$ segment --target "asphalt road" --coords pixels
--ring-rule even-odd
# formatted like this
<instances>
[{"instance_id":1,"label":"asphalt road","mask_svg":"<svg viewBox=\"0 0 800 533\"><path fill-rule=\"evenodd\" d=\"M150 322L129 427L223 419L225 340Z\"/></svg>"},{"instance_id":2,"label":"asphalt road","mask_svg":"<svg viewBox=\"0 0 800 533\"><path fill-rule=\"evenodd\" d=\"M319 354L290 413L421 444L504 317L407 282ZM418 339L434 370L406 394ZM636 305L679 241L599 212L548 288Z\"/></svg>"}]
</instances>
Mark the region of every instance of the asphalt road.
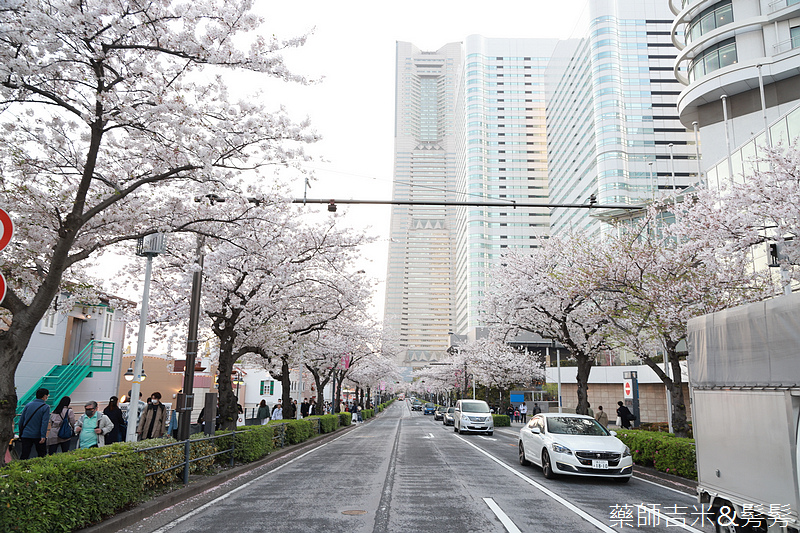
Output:
<instances>
[{"instance_id":1,"label":"asphalt road","mask_svg":"<svg viewBox=\"0 0 800 533\"><path fill-rule=\"evenodd\" d=\"M703 517L693 496L637 477L625 485L612 480L563 477L547 481L538 467L520 467L517 453L518 429L497 428L493 437L454 434L453 429L417 412L412 413L404 402L395 402L382 416L321 446L289 454L259 469L121 530L127 533L172 533L205 531L266 532L515 532L674 531L715 531L708 519Z\"/></svg>"}]
</instances>

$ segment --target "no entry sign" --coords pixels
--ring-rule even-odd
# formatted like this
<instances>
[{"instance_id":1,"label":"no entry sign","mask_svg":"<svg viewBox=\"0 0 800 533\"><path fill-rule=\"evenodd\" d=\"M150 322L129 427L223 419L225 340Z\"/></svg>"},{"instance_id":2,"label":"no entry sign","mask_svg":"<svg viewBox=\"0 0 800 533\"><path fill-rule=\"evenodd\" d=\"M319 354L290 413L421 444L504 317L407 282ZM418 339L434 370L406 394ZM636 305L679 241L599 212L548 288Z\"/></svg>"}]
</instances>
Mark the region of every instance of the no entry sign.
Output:
<instances>
[{"instance_id":1,"label":"no entry sign","mask_svg":"<svg viewBox=\"0 0 800 533\"><path fill-rule=\"evenodd\" d=\"M625 380L624 383L624 399L632 399L633 397L633 391L632 384L631 380Z\"/></svg>"},{"instance_id":2,"label":"no entry sign","mask_svg":"<svg viewBox=\"0 0 800 533\"><path fill-rule=\"evenodd\" d=\"M13 235L13 231L14 229L12 220L6 211L0 208L0 251L4 249L10 242ZM0 302L2 302L5 296L6 290L6 281L1 272L0 275Z\"/></svg>"}]
</instances>

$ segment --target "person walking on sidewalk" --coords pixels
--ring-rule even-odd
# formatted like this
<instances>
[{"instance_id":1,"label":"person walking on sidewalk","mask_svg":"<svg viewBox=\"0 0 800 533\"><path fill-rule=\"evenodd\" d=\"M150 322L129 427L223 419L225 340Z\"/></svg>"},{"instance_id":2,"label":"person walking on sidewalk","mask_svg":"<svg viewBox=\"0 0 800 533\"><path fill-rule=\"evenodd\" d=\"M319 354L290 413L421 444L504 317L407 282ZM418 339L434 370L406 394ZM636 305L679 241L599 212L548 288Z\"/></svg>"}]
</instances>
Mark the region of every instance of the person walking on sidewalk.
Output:
<instances>
[{"instance_id":1,"label":"person walking on sidewalk","mask_svg":"<svg viewBox=\"0 0 800 533\"><path fill-rule=\"evenodd\" d=\"M74 433L74 429L76 422L76 418L73 410L69 407L71 400L69 396L64 396L53 411L50 417L50 421L47 439L48 451L48 455L54 455L60 446L62 453L68 452L69 450L72 438L62 438L58 436L62 425L66 423L71 426L70 431Z\"/></svg>"},{"instance_id":2,"label":"person walking on sidewalk","mask_svg":"<svg viewBox=\"0 0 800 533\"><path fill-rule=\"evenodd\" d=\"M523 424L527 423L527 414L528 410L526 402L522 402L519 408L520 415L521 419L521 421Z\"/></svg>"},{"instance_id":3,"label":"person walking on sidewalk","mask_svg":"<svg viewBox=\"0 0 800 533\"><path fill-rule=\"evenodd\" d=\"M105 447L105 440L104 436L111 432L114 426L110 419L104 414L98 412L98 405L96 401L91 401L85 404L85 414L80 417L75 427L75 432L79 435L78 448L84 449L87 448Z\"/></svg>"},{"instance_id":4,"label":"person walking on sidewalk","mask_svg":"<svg viewBox=\"0 0 800 533\"><path fill-rule=\"evenodd\" d=\"M608 426L608 414L604 411L602 406L598 406L598 411L594 415L595 420L599 423L605 428L609 427Z\"/></svg>"},{"instance_id":5,"label":"person walking on sidewalk","mask_svg":"<svg viewBox=\"0 0 800 533\"><path fill-rule=\"evenodd\" d=\"M36 398L25 406L19 420L19 431L21 447L20 459L29 459L31 451L35 446L38 457L44 457L48 454L46 445L47 431L51 413L49 405L46 403L49 396L49 390L45 388L39 388L35 393Z\"/></svg>"}]
</instances>

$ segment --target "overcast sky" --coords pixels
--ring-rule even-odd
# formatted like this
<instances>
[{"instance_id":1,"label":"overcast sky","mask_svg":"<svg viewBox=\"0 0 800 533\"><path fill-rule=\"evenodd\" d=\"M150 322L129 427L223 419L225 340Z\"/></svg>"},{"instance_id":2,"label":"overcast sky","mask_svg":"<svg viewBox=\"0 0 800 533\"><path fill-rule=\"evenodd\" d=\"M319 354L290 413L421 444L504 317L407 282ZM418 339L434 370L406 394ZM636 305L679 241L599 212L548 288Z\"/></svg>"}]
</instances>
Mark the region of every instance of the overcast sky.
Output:
<instances>
[{"instance_id":1,"label":"overcast sky","mask_svg":"<svg viewBox=\"0 0 800 533\"><path fill-rule=\"evenodd\" d=\"M293 2L257 0L257 9L265 18L264 30L273 33L279 38L289 38L313 31L305 46L285 54L287 64L294 72L313 78L323 78L323 82L309 86L287 84L269 85L267 104L285 105L297 120L308 116L323 139L310 151L322 160L306 165L315 172L317 180L308 192L308 198L391 199L396 41L409 41L423 50L435 50L450 42L463 41L468 35L475 34L496 38L570 38L589 0L525 0L492 2L467 0L386 2L297 0ZM379 238L378 242L365 248L364 253L370 260L362 267L370 276L385 280L390 211L388 206L363 206L339 207L346 223L358 227L369 227ZM374 303L376 314L384 312L382 284ZM303 196L302 180L297 180L294 190L297 197ZM324 206L307 209L325 210Z\"/></svg>"},{"instance_id":2,"label":"overcast sky","mask_svg":"<svg viewBox=\"0 0 800 533\"><path fill-rule=\"evenodd\" d=\"M500 38L570 38L589 0L568 0L552 1L528 0L481 2L469 0L387 2L302 0L294 2L278 2L259 0L256 7L266 20L263 28L281 38L289 38L313 31L304 47L285 53L286 62L294 72L323 81L309 86L289 84L270 85L267 103L284 104L297 120L307 116L324 139L310 150L319 160L305 166L315 172L316 179L308 193L309 198L381 199L391 200L395 74L395 42L408 41L425 50L435 50L447 43L461 41L471 34ZM355 227L368 227L380 240L364 249L364 255L369 259L363 267L369 275L384 281L386 273L390 210L388 206L357 206L338 208L346 223ZM376 314L383 313L383 287L382 283L374 303ZM294 189L297 198L303 195L302 180L297 179ZM326 209L322 206L307 208L315 210Z\"/></svg>"}]
</instances>

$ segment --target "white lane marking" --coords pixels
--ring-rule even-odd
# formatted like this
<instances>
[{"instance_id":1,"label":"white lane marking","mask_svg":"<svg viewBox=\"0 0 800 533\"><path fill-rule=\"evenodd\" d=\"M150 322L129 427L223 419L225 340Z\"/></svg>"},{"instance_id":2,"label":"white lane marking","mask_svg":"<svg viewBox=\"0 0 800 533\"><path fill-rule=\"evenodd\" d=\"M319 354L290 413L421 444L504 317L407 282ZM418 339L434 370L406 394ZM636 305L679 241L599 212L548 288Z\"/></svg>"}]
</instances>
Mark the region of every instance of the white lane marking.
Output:
<instances>
[{"instance_id":1,"label":"white lane marking","mask_svg":"<svg viewBox=\"0 0 800 533\"><path fill-rule=\"evenodd\" d=\"M496 503L492 498L483 498L483 500L489 507L494 513L501 522L505 528L509 533L521 533L521 531Z\"/></svg>"},{"instance_id":2,"label":"white lane marking","mask_svg":"<svg viewBox=\"0 0 800 533\"><path fill-rule=\"evenodd\" d=\"M496 441L498 440L496 438L488 437L480 435L479 436L480 438L485 440Z\"/></svg>"},{"instance_id":3,"label":"white lane marking","mask_svg":"<svg viewBox=\"0 0 800 533\"><path fill-rule=\"evenodd\" d=\"M151 533L163 533L167 531L182 522L190 518L226 498L255 483L265 477L316 451L341 438L346 436L346 434L340 436L296 457L256 478L214 499L165 525Z\"/></svg>"},{"instance_id":4,"label":"white lane marking","mask_svg":"<svg viewBox=\"0 0 800 533\"><path fill-rule=\"evenodd\" d=\"M636 504L636 506L639 510L640 513L645 512L656 516L662 519L667 523L667 527L671 526L677 526L688 531L695 533L703 533L703 532L688 525L681 521L668 516L661 513L655 509L642 504Z\"/></svg>"},{"instance_id":5,"label":"white lane marking","mask_svg":"<svg viewBox=\"0 0 800 533\"><path fill-rule=\"evenodd\" d=\"M435 438L433 434L432 433L428 433L428 434L423 436L422 438L427 439L431 439Z\"/></svg>"},{"instance_id":6,"label":"white lane marking","mask_svg":"<svg viewBox=\"0 0 800 533\"><path fill-rule=\"evenodd\" d=\"M534 480L528 477L502 462L477 446L469 442L462 437L458 437L464 442L489 458L513 474L522 479L551 498L596 527L600 530L606 533L617 533L617 531L606 525L565 499L551 491Z\"/></svg>"},{"instance_id":7,"label":"white lane marking","mask_svg":"<svg viewBox=\"0 0 800 533\"><path fill-rule=\"evenodd\" d=\"M633 476L639 481L642 481L659 487L691 498L692 495L664 485L637 476ZM634 472L635 474L635 469Z\"/></svg>"}]
</instances>

